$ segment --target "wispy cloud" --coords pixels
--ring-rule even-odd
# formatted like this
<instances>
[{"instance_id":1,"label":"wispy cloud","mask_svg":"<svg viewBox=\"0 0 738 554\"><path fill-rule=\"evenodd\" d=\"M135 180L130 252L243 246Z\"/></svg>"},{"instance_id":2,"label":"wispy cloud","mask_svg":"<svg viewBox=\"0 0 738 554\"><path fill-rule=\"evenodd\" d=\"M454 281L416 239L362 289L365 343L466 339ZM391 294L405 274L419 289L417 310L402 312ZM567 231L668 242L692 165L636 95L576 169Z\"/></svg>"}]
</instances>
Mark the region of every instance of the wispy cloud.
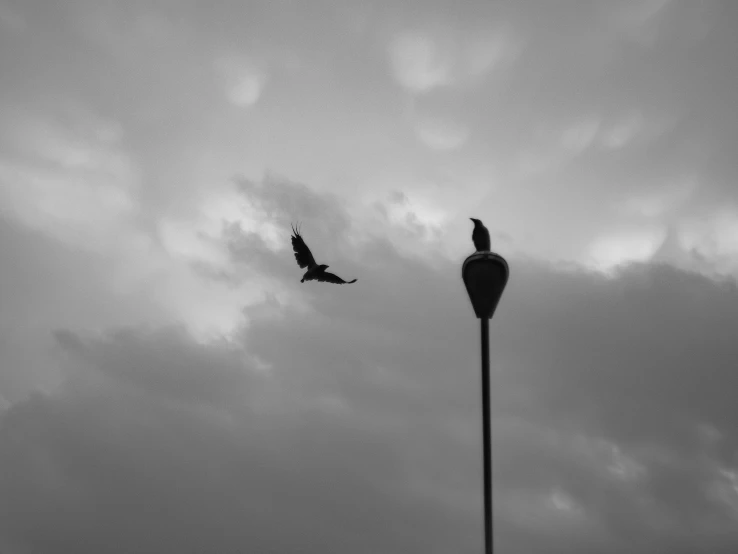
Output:
<instances>
[{"instance_id":1,"label":"wispy cloud","mask_svg":"<svg viewBox=\"0 0 738 554\"><path fill-rule=\"evenodd\" d=\"M0 191L10 216L18 218L26 224L67 240L80 247L107 248L111 241L115 241L136 211L136 198L140 178L135 164L123 149L119 148L120 129L116 122L96 121L89 118L83 128L72 129L52 120L29 118L17 118L18 125L11 123L6 132L16 146L17 155L0 158Z\"/></svg>"}]
</instances>

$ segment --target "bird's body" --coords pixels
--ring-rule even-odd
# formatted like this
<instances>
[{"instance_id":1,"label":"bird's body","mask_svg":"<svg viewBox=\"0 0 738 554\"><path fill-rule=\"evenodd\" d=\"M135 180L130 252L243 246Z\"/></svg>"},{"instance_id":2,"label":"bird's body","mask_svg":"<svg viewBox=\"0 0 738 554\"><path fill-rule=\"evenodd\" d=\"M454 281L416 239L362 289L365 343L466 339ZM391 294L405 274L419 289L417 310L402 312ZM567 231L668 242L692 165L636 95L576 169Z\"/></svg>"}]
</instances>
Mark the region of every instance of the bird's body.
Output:
<instances>
[{"instance_id":1,"label":"bird's body","mask_svg":"<svg viewBox=\"0 0 738 554\"><path fill-rule=\"evenodd\" d=\"M302 278L300 283L313 280L337 284L348 284L356 282L357 279L346 281L332 273L325 271L329 266L325 264L317 264L310 250L304 241L298 230L292 227L293 233L291 239L296 260L299 267L307 269Z\"/></svg>"},{"instance_id":2,"label":"bird's body","mask_svg":"<svg viewBox=\"0 0 738 554\"><path fill-rule=\"evenodd\" d=\"M477 252L489 252L491 249L491 243L489 231L479 219L470 218L474 223L474 229L472 233L472 240Z\"/></svg>"}]
</instances>

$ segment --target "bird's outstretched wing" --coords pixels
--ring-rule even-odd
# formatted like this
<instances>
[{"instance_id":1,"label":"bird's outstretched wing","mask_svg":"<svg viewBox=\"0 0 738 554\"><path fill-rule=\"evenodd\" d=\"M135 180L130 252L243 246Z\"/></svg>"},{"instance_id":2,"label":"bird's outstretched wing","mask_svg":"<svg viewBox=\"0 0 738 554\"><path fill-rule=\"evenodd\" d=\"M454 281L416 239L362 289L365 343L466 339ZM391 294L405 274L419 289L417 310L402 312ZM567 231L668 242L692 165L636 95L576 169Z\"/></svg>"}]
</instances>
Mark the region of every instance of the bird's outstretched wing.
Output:
<instances>
[{"instance_id":1,"label":"bird's outstretched wing","mask_svg":"<svg viewBox=\"0 0 738 554\"><path fill-rule=\"evenodd\" d=\"M339 284L349 284L353 283L357 281L357 278L350 281L346 281L334 274L329 272L323 272L318 274L313 278L320 282L325 282Z\"/></svg>"},{"instance_id":2,"label":"bird's outstretched wing","mask_svg":"<svg viewBox=\"0 0 738 554\"><path fill-rule=\"evenodd\" d=\"M295 258L300 268L310 268L316 265L313 255L300 234L298 228L297 230L294 225L292 226L293 234L291 238L293 249L295 254Z\"/></svg>"}]
</instances>

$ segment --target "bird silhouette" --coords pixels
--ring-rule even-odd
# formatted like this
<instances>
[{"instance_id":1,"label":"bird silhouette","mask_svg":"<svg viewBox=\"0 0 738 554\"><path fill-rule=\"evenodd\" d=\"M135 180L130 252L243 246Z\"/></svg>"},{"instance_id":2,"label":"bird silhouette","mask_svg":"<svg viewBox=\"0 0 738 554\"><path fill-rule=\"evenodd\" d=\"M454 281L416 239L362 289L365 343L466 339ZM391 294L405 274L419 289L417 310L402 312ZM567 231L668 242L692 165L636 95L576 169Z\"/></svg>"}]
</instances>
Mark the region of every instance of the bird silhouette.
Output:
<instances>
[{"instance_id":1,"label":"bird silhouette","mask_svg":"<svg viewBox=\"0 0 738 554\"><path fill-rule=\"evenodd\" d=\"M472 233L472 240L477 252L481 252L490 251L491 247L490 235L488 230L479 219L470 218L474 223L474 229Z\"/></svg>"},{"instance_id":2,"label":"bird silhouette","mask_svg":"<svg viewBox=\"0 0 738 554\"><path fill-rule=\"evenodd\" d=\"M300 268L308 268L301 280L301 283L312 280L323 282L338 284L348 284L356 282L357 279L346 281L334 274L324 271L330 266L323 264L317 264L309 248L303 239L298 229L292 224L293 234L291 238L293 248L296 260Z\"/></svg>"}]
</instances>

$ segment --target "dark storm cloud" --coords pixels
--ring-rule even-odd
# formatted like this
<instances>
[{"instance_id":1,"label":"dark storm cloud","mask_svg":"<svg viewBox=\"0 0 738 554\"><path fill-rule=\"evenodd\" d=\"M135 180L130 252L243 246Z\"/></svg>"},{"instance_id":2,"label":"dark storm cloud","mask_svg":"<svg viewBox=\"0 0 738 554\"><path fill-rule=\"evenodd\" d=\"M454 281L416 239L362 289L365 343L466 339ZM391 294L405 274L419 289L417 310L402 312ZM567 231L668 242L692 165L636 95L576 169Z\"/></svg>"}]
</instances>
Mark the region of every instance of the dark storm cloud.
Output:
<instances>
[{"instance_id":1,"label":"dark storm cloud","mask_svg":"<svg viewBox=\"0 0 738 554\"><path fill-rule=\"evenodd\" d=\"M437 267L404 258L379 238L361 249L350 263L367 274L360 293L340 297L316 287L305 287L272 265L266 271L308 296L308 314L273 300L247 309L249 324L237 342L198 346L183 330L120 330L96 338L62 330L56 336L74 372L62 390L15 405L2 420L3 532L12 543L38 554L67 547L78 551L192 551L216 544L219 551L352 548L356 551L420 552L431 549L473 552L480 546L477 329L454 263ZM634 266L613 279L521 260L511 260L514 275L492 327L497 537L513 551L650 552L680 544L697 549L730 535L733 522L730 481L719 470L733 467L736 442L732 375L735 287L666 267ZM288 215L270 196L290 192L310 205L331 206L330 197L308 193L298 185L283 183L273 189L254 185L243 190L257 205L270 206L276 221ZM346 215L336 203L325 215L351 231ZM272 368L259 370L254 355ZM261 256L275 256L263 246Z\"/></svg>"},{"instance_id":2,"label":"dark storm cloud","mask_svg":"<svg viewBox=\"0 0 738 554\"><path fill-rule=\"evenodd\" d=\"M55 333L55 337L60 346L77 360L90 365L103 374L123 384L152 393L159 398L170 398L184 403L215 404L225 396L233 395L238 399L249 392L247 373L243 366L244 360L239 357L239 351L230 348L227 342L215 344L206 348L193 344L185 329L173 328L155 332L151 337L142 338L139 334L127 329L113 331L102 340L86 341L71 332L62 330Z\"/></svg>"},{"instance_id":3,"label":"dark storm cloud","mask_svg":"<svg viewBox=\"0 0 738 554\"><path fill-rule=\"evenodd\" d=\"M731 338L737 326L738 296L734 282L717 282L663 265L634 265L613 279L580 270L558 270L520 260L498 316L500 328L493 335L493 345L503 385L495 393L498 412L547 422L622 446L637 459L644 449L644 465L653 464L653 476L638 485L664 496L665 511L675 512L674 518L698 519L712 508L718 513L724 508L705 498L705 475L711 470L702 466L700 425L712 425L722 433L714 462L731 466L736 438L732 428L735 417L732 399L732 361L738 353ZM433 404L441 420L449 415L442 406L458 408L472 395L475 383L452 372L465 360L473 361L472 353L460 354L453 345L460 340L449 330L469 327L466 302L451 266L436 272L422 263L411 263L378 242L363 253L366 264L355 269L369 274L359 309L356 300L311 290L317 312L328 316L320 322L339 345L342 358L365 357L360 338L335 322L349 318L368 323L384 332L373 335L374 360L390 366L396 382L427 383L421 400ZM276 345L267 351L268 337L277 333L277 324L262 336L255 327L252 348L266 359L287 355ZM319 340L304 325L298 344L321 349ZM655 442L668 452L666 461L650 460L647 450ZM512 456L509 479L513 482L525 456ZM554 487L563 474L556 468L547 484ZM523 483L534 475L547 475L539 469L521 474ZM575 469L567 483L572 488L582 476ZM585 499L596 486L583 485L578 492ZM397 288L415 278L420 288ZM610 510L611 519L627 512L626 508ZM669 498L668 490L682 491Z\"/></svg>"},{"instance_id":4,"label":"dark storm cloud","mask_svg":"<svg viewBox=\"0 0 738 554\"><path fill-rule=\"evenodd\" d=\"M223 386L222 377L232 371L218 348L179 344L192 355L174 366L170 359L173 352L160 332L153 336L132 332L94 346L102 357L97 366L103 373L116 364L117 351L124 346L132 357L131 365L155 374L170 372L170 391L150 387L152 377L136 381L126 377L128 387L109 380L91 389L82 378L51 397L35 396L11 409L3 418L2 443L3 534L25 551L58 550L128 552L152 552L175 548L187 552L211 548L234 553L249 547L261 551L323 551L339 547L367 553L379 548L412 551L428 541L451 541L442 534L430 537L419 531L442 526L448 517L441 506L427 505L406 489L407 468L386 435L362 428L361 423L311 409L273 406L265 413L230 403L227 422L197 410L206 402L213 403L212 389L200 381L195 387L186 373L197 371ZM185 388L190 392L172 405L166 398ZM76 351L73 337L65 336L62 343ZM243 372L255 371L244 365Z\"/></svg>"}]
</instances>

